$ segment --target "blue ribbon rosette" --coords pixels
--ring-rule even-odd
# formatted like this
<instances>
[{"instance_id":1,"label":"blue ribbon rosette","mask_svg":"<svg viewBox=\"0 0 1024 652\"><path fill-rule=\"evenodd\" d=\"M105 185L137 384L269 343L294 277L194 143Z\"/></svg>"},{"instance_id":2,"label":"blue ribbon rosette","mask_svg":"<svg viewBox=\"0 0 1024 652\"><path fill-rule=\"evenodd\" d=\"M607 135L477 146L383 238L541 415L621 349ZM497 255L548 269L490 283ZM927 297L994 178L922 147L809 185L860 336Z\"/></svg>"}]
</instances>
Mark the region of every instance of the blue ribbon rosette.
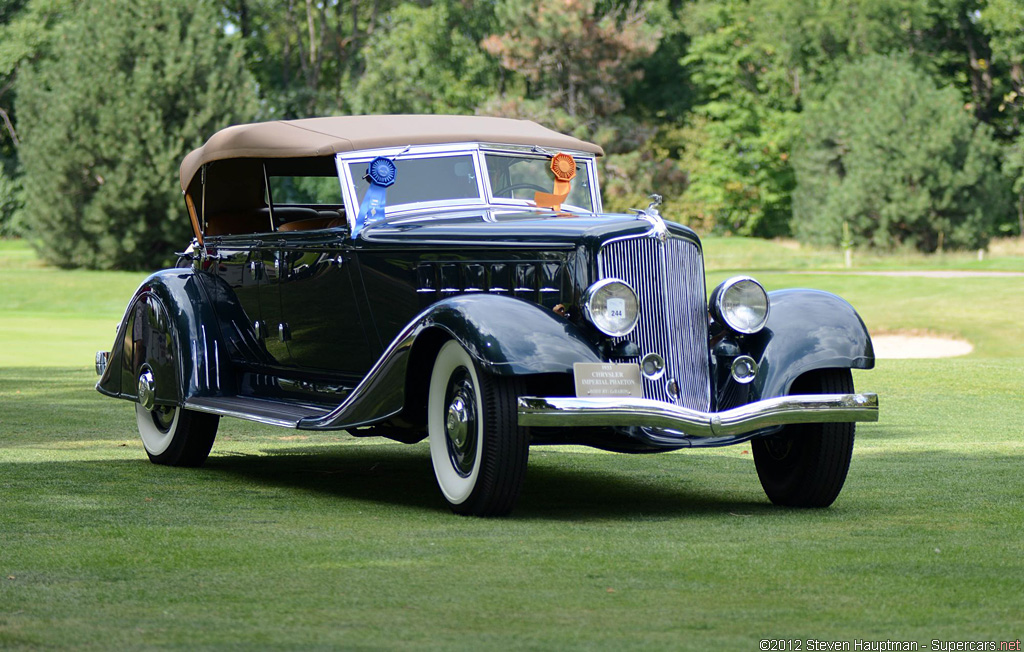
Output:
<instances>
[{"instance_id":1,"label":"blue ribbon rosette","mask_svg":"<svg viewBox=\"0 0 1024 652\"><path fill-rule=\"evenodd\" d=\"M383 157L377 157L369 163L365 177L370 184L360 206L353 235L354 238L364 226L384 218L386 203L386 189L395 183L397 172L396 164L393 160Z\"/></svg>"}]
</instances>

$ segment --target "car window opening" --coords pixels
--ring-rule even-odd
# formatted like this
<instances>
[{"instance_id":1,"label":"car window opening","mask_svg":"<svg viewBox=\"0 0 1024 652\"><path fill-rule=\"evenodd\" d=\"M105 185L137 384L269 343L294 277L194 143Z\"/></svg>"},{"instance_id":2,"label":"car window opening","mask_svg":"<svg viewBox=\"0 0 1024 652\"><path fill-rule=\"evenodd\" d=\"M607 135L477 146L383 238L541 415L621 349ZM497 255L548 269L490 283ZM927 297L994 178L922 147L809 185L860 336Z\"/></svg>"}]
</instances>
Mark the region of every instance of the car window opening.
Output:
<instances>
[{"instance_id":1,"label":"car window opening","mask_svg":"<svg viewBox=\"0 0 1024 652\"><path fill-rule=\"evenodd\" d=\"M340 185L332 158L260 160L246 158L207 163L202 207L206 236L250 234L278 231L304 231L330 228L347 227Z\"/></svg>"}]
</instances>

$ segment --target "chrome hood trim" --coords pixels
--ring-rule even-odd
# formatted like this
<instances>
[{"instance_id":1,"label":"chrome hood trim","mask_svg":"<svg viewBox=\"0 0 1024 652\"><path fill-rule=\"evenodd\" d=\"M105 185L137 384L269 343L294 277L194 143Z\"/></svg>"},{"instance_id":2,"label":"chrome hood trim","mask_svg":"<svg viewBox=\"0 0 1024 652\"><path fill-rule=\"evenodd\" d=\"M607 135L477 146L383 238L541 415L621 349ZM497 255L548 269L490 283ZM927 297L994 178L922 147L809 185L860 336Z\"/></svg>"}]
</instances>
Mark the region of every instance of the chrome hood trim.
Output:
<instances>
[{"instance_id":1,"label":"chrome hood trim","mask_svg":"<svg viewBox=\"0 0 1024 652\"><path fill-rule=\"evenodd\" d=\"M694 410L651 399L635 398L520 397L518 401L518 421L520 426L544 426L561 427L592 426L649 427L661 430L659 434L671 438L736 436L775 426L805 423L856 422L874 422L878 420L878 396L874 393L797 395L772 398L716 413Z\"/></svg>"}]
</instances>

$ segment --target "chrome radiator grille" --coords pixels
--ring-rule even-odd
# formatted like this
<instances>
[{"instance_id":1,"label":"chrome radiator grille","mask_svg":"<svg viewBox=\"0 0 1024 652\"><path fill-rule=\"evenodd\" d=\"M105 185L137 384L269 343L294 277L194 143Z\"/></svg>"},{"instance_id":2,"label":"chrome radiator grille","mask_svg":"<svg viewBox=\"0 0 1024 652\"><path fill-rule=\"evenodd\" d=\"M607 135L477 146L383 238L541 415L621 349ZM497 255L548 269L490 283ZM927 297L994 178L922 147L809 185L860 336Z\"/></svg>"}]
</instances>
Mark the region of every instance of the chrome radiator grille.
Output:
<instances>
[{"instance_id":1,"label":"chrome radiator grille","mask_svg":"<svg viewBox=\"0 0 1024 652\"><path fill-rule=\"evenodd\" d=\"M625 281L633 287L639 300L640 314L636 329L628 336L615 341L628 339L637 344L642 356L654 352L660 354L666 362L665 374L654 381L643 377L645 398L667 401L679 406L699 410L709 410L711 398L708 344L708 327L703 262L699 247L688 241L671 237L663 242L653 237L640 237L609 242L601 250L599 257L599 272L603 278L614 277ZM673 396L671 383L674 379L678 390Z\"/></svg>"}]
</instances>

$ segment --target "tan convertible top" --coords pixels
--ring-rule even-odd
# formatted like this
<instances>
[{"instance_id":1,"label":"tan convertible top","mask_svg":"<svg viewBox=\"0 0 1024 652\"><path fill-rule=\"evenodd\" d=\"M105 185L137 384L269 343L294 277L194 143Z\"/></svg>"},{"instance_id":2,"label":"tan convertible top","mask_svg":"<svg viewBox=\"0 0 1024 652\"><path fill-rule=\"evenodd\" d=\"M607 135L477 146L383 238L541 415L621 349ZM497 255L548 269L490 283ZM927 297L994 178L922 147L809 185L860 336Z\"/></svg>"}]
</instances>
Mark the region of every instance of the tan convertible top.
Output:
<instances>
[{"instance_id":1,"label":"tan convertible top","mask_svg":"<svg viewBox=\"0 0 1024 652\"><path fill-rule=\"evenodd\" d=\"M327 117L237 125L226 128L214 134L203 146L187 155L181 164L180 173L182 190L186 190L199 169L207 162L233 158L284 158L329 156L339 152L410 145L468 142L497 143L530 146L535 145L554 150L570 150L602 155L604 151L599 146L553 131L531 121L492 117L433 115L371 115L359 116Z\"/></svg>"}]
</instances>

